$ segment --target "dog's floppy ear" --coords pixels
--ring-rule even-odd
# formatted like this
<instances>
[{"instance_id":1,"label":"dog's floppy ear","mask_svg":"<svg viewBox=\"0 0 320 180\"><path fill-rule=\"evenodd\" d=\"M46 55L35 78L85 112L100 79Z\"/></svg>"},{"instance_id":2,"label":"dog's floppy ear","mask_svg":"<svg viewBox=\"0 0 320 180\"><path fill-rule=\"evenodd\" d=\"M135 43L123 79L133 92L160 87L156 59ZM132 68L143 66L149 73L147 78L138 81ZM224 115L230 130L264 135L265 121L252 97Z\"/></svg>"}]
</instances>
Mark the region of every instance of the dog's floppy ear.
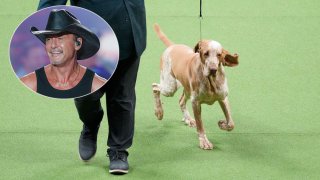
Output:
<instances>
[{"instance_id":1,"label":"dog's floppy ear","mask_svg":"<svg viewBox=\"0 0 320 180\"><path fill-rule=\"evenodd\" d=\"M239 64L238 57L239 59L239 55L237 54L231 55L227 50L223 49L222 50L222 55L221 53L222 61L223 65L226 66L233 67L238 65Z\"/></svg>"},{"instance_id":2,"label":"dog's floppy ear","mask_svg":"<svg viewBox=\"0 0 320 180\"><path fill-rule=\"evenodd\" d=\"M200 53L200 43L202 42L199 41L194 48L194 52L197 53L197 52Z\"/></svg>"}]
</instances>

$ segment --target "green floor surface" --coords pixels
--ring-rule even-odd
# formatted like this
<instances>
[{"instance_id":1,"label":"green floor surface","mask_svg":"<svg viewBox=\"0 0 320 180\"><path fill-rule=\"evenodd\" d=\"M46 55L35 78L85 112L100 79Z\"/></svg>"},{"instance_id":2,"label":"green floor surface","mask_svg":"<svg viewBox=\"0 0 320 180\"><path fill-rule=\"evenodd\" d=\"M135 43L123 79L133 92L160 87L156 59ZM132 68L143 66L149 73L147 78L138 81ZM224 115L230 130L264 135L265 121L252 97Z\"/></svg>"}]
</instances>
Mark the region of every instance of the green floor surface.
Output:
<instances>
[{"instance_id":1,"label":"green floor surface","mask_svg":"<svg viewBox=\"0 0 320 180\"><path fill-rule=\"evenodd\" d=\"M182 43L193 47L199 39L199 1L191 0L146 0L148 39L148 46L141 60L136 89L137 93L136 121L134 145L129 150L130 173L121 177L115 177L107 173L108 163L106 155L107 124L105 116L99 135L98 151L94 160L86 165L79 160L77 151L78 141L81 126L72 100L57 100L45 98L33 93L23 86L15 76L9 63L8 48L10 38L18 24L35 10L38 0L14 1L4 0L1 5L0 52L1 61L0 70L1 103L0 108L0 179L217 179L320 179L320 135L319 130L320 124L319 97L320 87L319 60L318 53L320 49L320 1L312 0L305 1L301 0L268 1L256 0L230 1L203 0L202 37L219 41L228 51L240 54L240 66L226 69L230 92L229 98L236 127L230 134L217 128L217 121L223 118L223 114L218 105L209 106L203 105L202 111L203 119L208 138L215 144L216 148L211 151L201 150L198 146L196 130L183 125L178 102L181 90L172 98L163 98L165 115L162 121L156 120L153 111L153 100L151 84L159 81L159 58L165 46L158 40L152 29L152 24L158 22L170 39L177 43Z\"/></svg>"}]
</instances>

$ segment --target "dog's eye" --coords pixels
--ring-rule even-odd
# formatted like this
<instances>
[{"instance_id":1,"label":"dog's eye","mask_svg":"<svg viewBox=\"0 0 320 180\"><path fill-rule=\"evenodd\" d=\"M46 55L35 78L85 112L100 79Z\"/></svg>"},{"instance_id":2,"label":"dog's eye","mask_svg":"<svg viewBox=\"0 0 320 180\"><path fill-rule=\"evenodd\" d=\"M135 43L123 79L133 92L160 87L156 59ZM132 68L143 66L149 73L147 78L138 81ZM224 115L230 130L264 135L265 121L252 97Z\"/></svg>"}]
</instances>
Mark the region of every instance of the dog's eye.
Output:
<instances>
[{"instance_id":1,"label":"dog's eye","mask_svg":"<svg viewBox=\"0 0 320 180\"><path fill-rule=\"evenodd\" d=\"M208 51L204 53L204 56L207 56L205 57L209 56L209 52Z\"/></svg>"},{"instance_id":2,"label":"dog's eye","mask_svg":"<svg viewBox=\"0 0 320 180\"><path fill-rule=\"evenodd\" d=\"M221 53L219 53L218 52L217 57L221 57Z\"/></svg>"}]
</instances>

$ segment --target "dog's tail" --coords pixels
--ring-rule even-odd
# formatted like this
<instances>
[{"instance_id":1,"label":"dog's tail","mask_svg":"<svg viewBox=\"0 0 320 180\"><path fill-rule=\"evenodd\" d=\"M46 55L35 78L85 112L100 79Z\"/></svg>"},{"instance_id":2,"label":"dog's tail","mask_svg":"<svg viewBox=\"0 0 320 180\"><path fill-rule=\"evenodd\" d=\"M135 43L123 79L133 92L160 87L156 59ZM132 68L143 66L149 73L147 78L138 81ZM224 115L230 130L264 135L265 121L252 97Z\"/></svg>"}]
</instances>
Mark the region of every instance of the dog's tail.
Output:
<instances>
[{"instance_id":1,"label":"dog's tail","mask_svg":"<svg viewBox=\"0 0 320 180\"><path fill-rule=\"evenodd\" d=\"M174 43L169 40L167 36L163 33L159 25L158 24L154 24L154 29L157 35L162 42L168 47L174 44Z\"/></svg>"}]
</instances>

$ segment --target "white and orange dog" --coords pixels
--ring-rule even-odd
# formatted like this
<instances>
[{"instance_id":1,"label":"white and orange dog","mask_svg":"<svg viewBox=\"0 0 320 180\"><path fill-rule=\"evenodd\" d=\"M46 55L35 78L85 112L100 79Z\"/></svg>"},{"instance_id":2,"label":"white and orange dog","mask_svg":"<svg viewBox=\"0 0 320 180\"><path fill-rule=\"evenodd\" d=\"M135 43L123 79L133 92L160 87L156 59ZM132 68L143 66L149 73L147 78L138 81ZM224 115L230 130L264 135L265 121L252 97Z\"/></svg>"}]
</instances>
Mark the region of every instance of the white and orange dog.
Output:
<instances>
[{"instance_id":1,"label":"white and orange dog","mask_svg":"<svg viewBox=\"0 0 320 180\"><path fill-rule=\"evenodd\" d=\"M161 61L160 84L154 83L152 84L154 99L155 97L155 114L160 121L163 117L163 110L160 98L160 93L165 96L172 96L182 84L184 90L179 102L183 115L184 122L191 127L196 126L198 134L200 148L205 149L211 149L215 146L207 139L201 117L201 104L205 103L211 105L216 101L218 101L224 113L226 120L220 120L218 123L219 127L223 130L231 131L234 127L234 123L232 119L228 99L228 90L227 81L225 75L224 66L228 66L232 67L238 65L238 54L231 55L228 51L223 48L219 42L211 40L202 40L198 42L194 49L191 48L185 45L172 43L161 30L159 25L155 24L154 28L159 38L167 47L161 57ZM186 107L186 103L189 98L191 98L194 120L190 115Z\"/></svg>"}]
</instances>

